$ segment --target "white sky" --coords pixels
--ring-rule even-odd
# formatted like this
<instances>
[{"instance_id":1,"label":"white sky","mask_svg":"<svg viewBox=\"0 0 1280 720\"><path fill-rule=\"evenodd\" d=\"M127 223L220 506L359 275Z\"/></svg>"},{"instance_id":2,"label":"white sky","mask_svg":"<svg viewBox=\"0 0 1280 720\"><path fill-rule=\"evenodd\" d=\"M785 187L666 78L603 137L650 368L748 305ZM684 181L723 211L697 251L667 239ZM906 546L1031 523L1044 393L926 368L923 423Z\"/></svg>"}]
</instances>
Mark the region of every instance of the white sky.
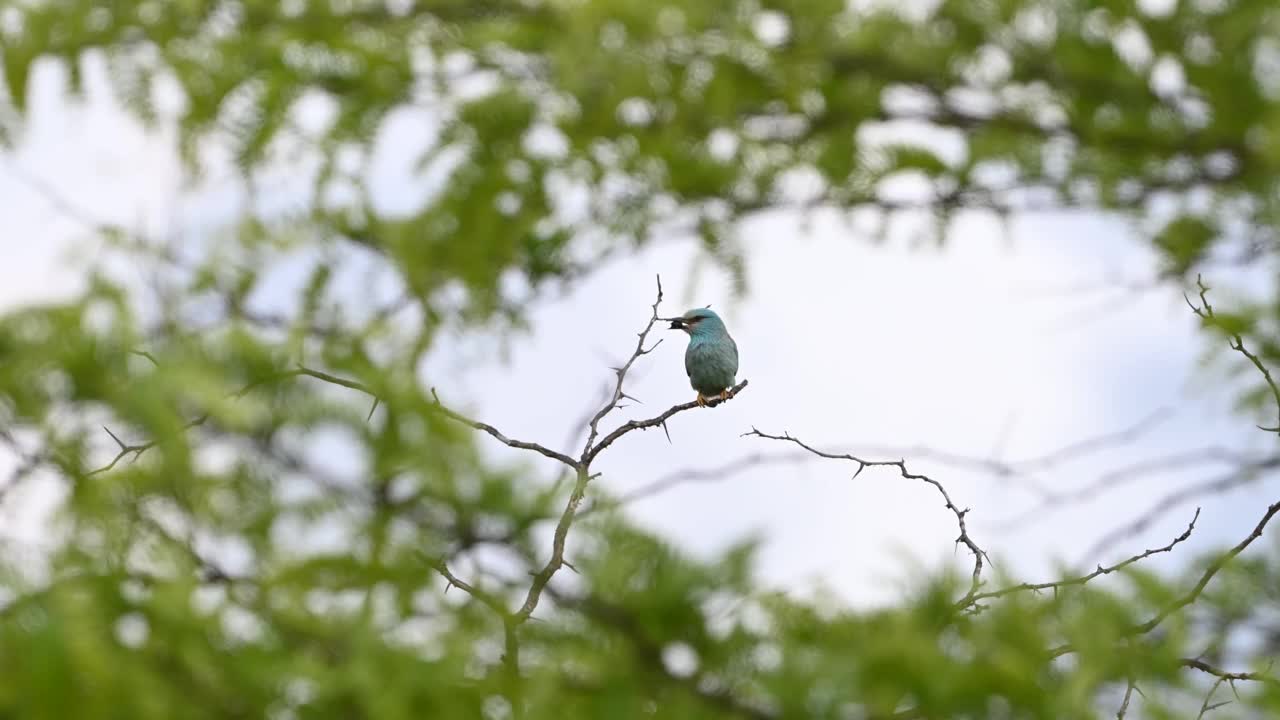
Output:
<instances>
[{"instance_id":1,"label":"white sky","mask_svg":"<svg viewBox=\"0 0 1280 720\"><path fill-rule=\"evenodd\" d=\"M508 359L475 364L472 350L489 348L485 340L462 341L458 354L434 357L429 374L447 401L515 437L558 446L630 349L652 303L654 273L662 273L667 292L664 315L710 303L724 316L740 348L746 392L721 409L684 413L671 422L672 444L658 431L631 434L603 456L599 483L620 494L683 467L713 467L754 452L790 453L793 448L739 435L754 426L771 433L790 432L820 447L847 450L872 446L922 446L959 454L1017 460L1130 426L1162 406L1174 409L1173 417L1131 444L1035 478L1053 490L1080 487L1126 462L1212 444L1269 447L1250 419L1229 414L1230 398L1204 392L1212 376L1195 366L1204 347L1181 297L1172 291L1130 296L1069 290L1104 284L1116 273L1139 278L1151 270L1150 259L1119 223L1076 215L1020 220L1011 247L996 225L976 218L963 224L944 251L878 247L832 222L818 221L808 233L786 217L749 224L751 296L733 303L721 276L705 273L696 288L689 286L691 249L671 246L611 264L567 297L533 307L533 334L518 341ZM712 550L756 531L767 536L762 569L769 581L799 588L819 579L854 601L883 600L916 570L901 553L932 563L953 558L966 568L970 559L952 547L956 523L930 486L900 479L891 470L869 470L851 482L852 467L831 460L761 469L718 482L683 486L634 505L634 517L696 551ZM168 139L145 134L98 93L82 108L62 103L51 75L34 82L32 123L18 152L0 155L0 211L8 230L0 239L0 309L62 296L76 288L78 274L62 257L85 233L31 181L35 177L92 218L162 230L174 218L222 217L236 206L220 191L172 204L181 176ZM1055 557L1093 565L1165 543L1184 528L1194 502L1102 557L1082 556L1091 543L1181 484L1212 477L1213 469L1160 474L1086 505L1071 505L1012 529L1005 522L1038 500L1021 479L1004 482L907 456L909 466L943 481L957 503L970 508L970 534L1005 568L1043 577ZM646 403L623 416L646 417L693 397L683 372L684 335L657 330L667 341L636 366L628 392ZM1256 487L1207 502L1189 553L1246 535L1270 498ZM41 536L43 517L33 506L48 499L39 489L10 499L2 517L5 535L31 541ZM511 457L509 449L494 446L494 457Z\"/></svg>"}]
</instances>

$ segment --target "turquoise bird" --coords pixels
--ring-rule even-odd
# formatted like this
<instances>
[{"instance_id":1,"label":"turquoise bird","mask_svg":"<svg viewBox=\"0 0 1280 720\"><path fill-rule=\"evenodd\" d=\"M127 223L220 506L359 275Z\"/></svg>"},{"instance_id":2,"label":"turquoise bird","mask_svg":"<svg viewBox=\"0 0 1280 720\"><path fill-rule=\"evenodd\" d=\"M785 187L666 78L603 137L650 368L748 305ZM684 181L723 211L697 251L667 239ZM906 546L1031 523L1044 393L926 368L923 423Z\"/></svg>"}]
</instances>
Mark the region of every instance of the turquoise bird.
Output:
<instances>
[{"instance_id":1,"label":"turquoise bird","mask_svg":"<svg viewBox=\"0 0 1280 720\"><path fill-rule=\"evenodd\" d=\"M722 401L729 399L728 390L734 386L739 362L737 346L720 317L714 311L704 308L690 310L678 318L662 318L670 323L669 329L682 330L689 334L690 339L685 356L685 366L692 388L697 391L697 404L705 407L708 399L718 396Z\"/></svg>"}]
</instances>

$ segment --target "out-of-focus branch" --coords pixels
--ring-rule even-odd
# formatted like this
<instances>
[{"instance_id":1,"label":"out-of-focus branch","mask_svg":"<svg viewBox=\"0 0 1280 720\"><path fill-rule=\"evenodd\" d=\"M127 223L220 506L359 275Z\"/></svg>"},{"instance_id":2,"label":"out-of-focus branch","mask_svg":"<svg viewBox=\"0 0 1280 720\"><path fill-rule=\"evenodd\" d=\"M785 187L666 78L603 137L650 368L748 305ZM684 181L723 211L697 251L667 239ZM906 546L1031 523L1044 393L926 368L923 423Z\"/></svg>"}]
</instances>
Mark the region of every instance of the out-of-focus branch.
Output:
<instances>
[{"instance_id":1,"label":"out-of-focus branch","mask_svg":"<svg viewBox=\"0 0 1280 720\"><path fill-rule=\"evenodd\" d=\"M638 659L651 669L707 704L732 716L754 720L773 720L778 717L773 710L748 701L734 694L703 672L696 672L686 676L674 674L668 668L662 657L662 646L651 638L637 620L624 609L594 597L572 597L553 591L549 591L560 605L574 609L617 631L626 638Z\"/></svg>"},{"instance_id":2,"label":"out-of-focus branch","mask_svg":"<svg viewBox=\"0 0 1280 720\"><path fill-rule=\"evenodd\" d=\"M911 456L916 460L929 460L958 468L975 470L999 477L1009 478L1023 476L1050 469L1075 461L1103 451L1131 444L1171 417L1174 412L1169 408L1159 408L1127 427L1080 440L1040 455L1017 460L1001 460L994 457L968 456L919 445L907 447L873 446L859 447L857 451L873 455Z\"/></svg>"},{"instance_id":3,"label":"out-of-focus branch","mask_svg":"<svg viewBox=\"0 0 1280 720\"><path fill-rule=\"evenodd\" d=\"M1132 462L1101 474L1093 482L1071 491L1050 493L1043 501L999 524L1004 529L1013 529L1042 520L1047 512L1059 511L1072 504L1092 501L1105 492L1133 483L1155 474L1172 470L1185 470L1196 465L1219 464L1233 464L1239 466L1261 460L1235 449L1213 445L1193 450L1168 453Z\"/></svg>"},{"instance_id":4,"label":"out-of-focus branch","mask_svg":"<svg viewBox=\"0 0 1280 720\"><path fill-rule=\"evenodd\" d=\"M1207 693L1196 717L1196 720L1202 720L1208 712L1231 703L1230 700L1212 703L1212 699L1221 685L1225 682L1232 682L1220 677L1213 684ZM1233 688L1235 683L1231 683Z\"/></svg>"},{"instance_id":5,"label":"out-of-focus branch","mask_svg":"<svg viewBox=\"0 0 1280 720\"><path fill-rule=\"evenodd\" d=\"M137 444L127 444L108 428L104 426L103 429L117 445L119 449L116 455L105 465L88 472L87 477L103 473L112 469L125 458L132 454L135 460L149 450L156 446L157 442L153 441ZM184 431L203 425L208 419L208 415L203 415L187 423L183 427Z\"/></svg>"},{"instance_id":6,"label":"out-of-focus branch","mask_svg":"<svg viewBox=\"0 0 1280 720\"><path fill-rule=\"evenodd\" d=\"M1190 658L1184 658L1179 661L1180 665L1212 675L1224 681L1255 681L1280 686L1280 679L1270 675L1254 672L1229 672L1198 659Z\"/></svg>"},{"instance_id":7,"label":"out-of-focus branch","mask_svg":"<svg viewBox=\"0 0 1280 720\"><path fill-rule=\"evenodd\" d=\"M609 400L611 389L611 383L605 382L597 394L597 399L591 401L586 411L580 416L578 420L571 424L568 436L562 445L567 448L573 448L584 433L589 430L590 423L594 416L597 408Z\"/></svg>"},{"instance_id":8,"label":"out-of-focus branch","mask_svg":"<svg viewBox=\"0 0 1280 720\"><path fill-rule=\"evenodd\" d=\"M590 505L579 513L580 517L600 510L612 509L652 497L682 485L689 484L719 482L727 479L741 472L757 468L775 465L792 465L816 459L812 454L803 452L778 454L753 453L715 467L705 468L688 468L668 474L654 481L623 494L612 500L599 501Z\"/></svg>"},{"instance_id":9,"label":"out-of-focus branch","mask_svg":"<svg viewBox=\"0 0 1280 720\"><path fill-rule=\"evenodd\" d=\"M1024 583L988 592L979 593L957 604L957 610L975 605L983 600L992 599L1019 592L1055 589L1071 586L1083 585L1100 576L1116 572L1151 556L1172 551L1175 546L1190 538L1201 510L1197 508L1185 531L1166 545L1158 548L1150 549L1109 566L1098 565L1094 571L1085 575L1044 583Z\"/></svg>"},{"instance_id":10,"label":"out-of-focus branch","mask_svg":"<svg viewBox=\"0 0 1280 720\"><path fill-rule=\"evenodd\" d=\"M1136 686L1131 679L1126 686L1126 690L1119 708L1116 715L1117 720L1123 720L1128 710L1132 694L1136 688Z\"/></svg>"},{"instance_id":11,"label":"out-of-focus branch","mask_svg":"<svg viewBox=\"0 0 1280 720\"><path fill-rule=\"evenodd\" d=\"M1143 531L1170 510L1198 497L1219 494L1259 480L1265 472L1280 468L1280 456L1271 456L1244 465L1214 479L1190 485L1165 495L1140 516L1100 538L1087 552L1086 557L1095 557L1121 539L1133 536Z\"/></svg>"},{"instance_id":12,"label":"out-of-focus branch","mask_svg":"<svg viewBox=\"0 0 1280 720\"><path fill-rule=\"evenodd\" d=\"M849 461L857 464L857 469L852 477L856 478L867 467L891 467L897 469L901 477L906 479L919 480L934 486L945 501L945 507L955 515L960 532L956 542L965 545L974 557L974 564L970 589L958 603L967 604L977 593L981 583L981 574L987 555L969 535L965 518L970 509L962 509L954 503L943 485L931 477L909 471L903 458L895 461L884 460L880 461L865 460L850 454L839 454L823 452L786 433L782 435L772 435L754 428L743 436L755 436L767 439L793 443L814 454L824 458Z\"/></svg>"}]
</instances>

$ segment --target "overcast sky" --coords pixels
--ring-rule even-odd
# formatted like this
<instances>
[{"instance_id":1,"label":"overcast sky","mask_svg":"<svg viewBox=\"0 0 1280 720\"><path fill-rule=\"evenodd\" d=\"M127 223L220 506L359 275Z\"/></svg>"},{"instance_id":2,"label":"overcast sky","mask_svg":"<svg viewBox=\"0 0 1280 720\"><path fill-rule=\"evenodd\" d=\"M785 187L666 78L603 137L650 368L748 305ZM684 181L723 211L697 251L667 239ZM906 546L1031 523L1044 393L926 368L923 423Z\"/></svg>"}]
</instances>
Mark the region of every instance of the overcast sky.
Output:
<instances>
[{"instance_id":1,"label":"overcast sky","mask_svg":"<svg viewBox=\"0 0 1280 720\"><path fill-rule=\"evenodd\" d=\"M1221 469L1205 466L1158 474L1089 502L1055 506L1018 525L1009 523L1043 500L1036 487L1061 492L1085 486L1126 463L1206 446L1267 447L1268 438L1229 411L1231 398L1204 392L1214 376L1196 366L1205 346L1180 295L1171 289L1138 294L1095 291L1117 277L1140 279L1151 273L1152 261L1120 222L1074 214L1018 219L1011 245L996 223L975 217L961 224L944 250L910 250L903 242L879 247L826 217L806 229L787 216L763 218L744 227L750 258L750 297L736 303L719 273L703 272L691 286L692 247L663 247L606 267L567 296L532 307L533 332L517 341L509 357L473 362L493 338L463 339L432 358L425 374L450 403L516 437L559 446L631 348L653 300L655 274L661 273L667 292L664 315L709 303L723 315L740 348L741 371L752 385L726 407L684 413L670 422L671 442L660 432L633 433L603 456L599 484L619 494L681 469L715 467L753 453L792 454L795 448L740 435L751 428L794 435L829 450L913 448L1010 461L1042 455L1080 440L1132 426L1163 408L1171 412L1128 444L1027 478L998 479L916 452L905 455L910 467L938 479L969 514L970 533L1004 569L1042 579L1055 558L1093 565L1169 542L1189 521L1194 502L1098 557L1084 556L1093 542L1181 485L1217 476ZM696 551L710 551L755 532L767 537L762 569L769 581L800 589L817 580L858 602L884 600L915 572L904 556L928 563L970 561L953 543L957 526L932 487L879 468L851 480L853 466L831 460L763 467L719 482L683 485L632 506L635 517ZM66 296L80 277L64 256L85 257L83 224L39 189L44 185L75 204L78 215L157 230L194 227L236 212L235 194L218 187L174 203L181 177L169 137L144 133L98 91L81 107L62 102L52 73L34 82L32 123L18 152L0 155L0 309ZM684 335L659 330L666 342L636 365L628 392L645 403L625 410L623 417L646 417L694 397L683 372ZM1254 486L1206 503L1190 552L1242 538L1271 500L1264 487ZM28 541L40 538L43 516L31 509L48 497L38 488L8 502L3 533ZM374 180L391 201L414 190L389 171Z\"/></svg>"}]
</instances>

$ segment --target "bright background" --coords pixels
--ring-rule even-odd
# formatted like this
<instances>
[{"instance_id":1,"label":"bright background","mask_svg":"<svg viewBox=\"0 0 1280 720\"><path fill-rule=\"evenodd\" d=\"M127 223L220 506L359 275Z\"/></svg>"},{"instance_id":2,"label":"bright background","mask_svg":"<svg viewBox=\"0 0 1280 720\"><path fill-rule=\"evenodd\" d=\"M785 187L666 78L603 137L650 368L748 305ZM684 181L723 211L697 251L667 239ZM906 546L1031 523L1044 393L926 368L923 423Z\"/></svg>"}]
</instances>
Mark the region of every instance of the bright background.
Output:
<instances>
[{"instance_id":1,"label":"bright background","mask_svg":"<svg viewBox=\"0 0 1280 720\"><path fill-rule=\"evenodd\" d=\"M1155 264L1122 222L1075 213L1020 217L1008 228L976 214L957 224L945 248L915 248L905 232L882 244L828 215L804 226L797 217L778 214L750 221L742 230L749 247L749 296L735 301L725 276L697 260L692 244L675 242L609 264L564 296L543 299L530 310L531 332L508 338L477 333L443 340L422 374L448 402L516 437L567 449L567 433L597 399L647 318L659 272L667 292L662 315L709 303L723 315L738 343L748 390L721 409L683 413L670 422L671 442L658 430L630 435L603 456L598 486L620 495L683 470L717 468L756 455L784 458L711 482L685 483L631 505L634 516L694 551L710 551L754 533L766 538L762 570L770 582L800 591L824 584L855 603L884 601L918 572L918 563L969 566L954 521L933 488L879 468L851 480L853 465L834 461L794 461L796 447L740 436L754 426L774 434L789 432L818 447L882 458L905 456L911 469L931 473L969 513L970 533L1004 571L1046 580L1060 560L1088 569L1167 542L1184 529L1197 503L1205 507L1189 547L1205 549L1243 538L1272 497L1258 484L1179 506L1136 533L1093 553L1094 544L1179 488L1223 476L1223 464L1179 462L1083 501L1061 498L1127 466L1165 457L1195 457L1204 448L1266 449L1274 441L1232 410L1217 368L1200 367L1207 346L1177 288L1146 286ZM206 230L234 217L244 206L244 193L224 177L186 189L170 135L141 130L104 92L100 71L90 71L85 102L64 101L60 74L49 65L33 83L29 129L15 153L0 154L0 310L65 297L81 286L83 262L98 253L88 223L111 222L169 238ZM664 344L636 364L627 391L645 403L624 410L623 417L647 417L693 397L683 372L684 335L656 329ZM372 181L382 203L408 202L423 186L404 177L401 148L430 139L430 119L399 118L381 140ZM0 534L10 542L38 545L56 496L48 482L27 486L0 507ZM1003 477L943 455L1016 463L1131 427L1142 430L1065 462L1032 465L1033 473ZM287 170L259 188L259 206L288 207L297 200L297 179ZM497 458L513 453L485 439ZM293 287L281 278L281 297Z\"/></svg>"}]
</instances>

